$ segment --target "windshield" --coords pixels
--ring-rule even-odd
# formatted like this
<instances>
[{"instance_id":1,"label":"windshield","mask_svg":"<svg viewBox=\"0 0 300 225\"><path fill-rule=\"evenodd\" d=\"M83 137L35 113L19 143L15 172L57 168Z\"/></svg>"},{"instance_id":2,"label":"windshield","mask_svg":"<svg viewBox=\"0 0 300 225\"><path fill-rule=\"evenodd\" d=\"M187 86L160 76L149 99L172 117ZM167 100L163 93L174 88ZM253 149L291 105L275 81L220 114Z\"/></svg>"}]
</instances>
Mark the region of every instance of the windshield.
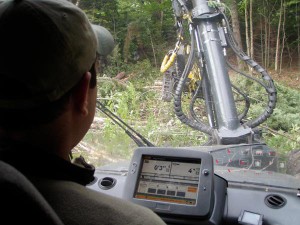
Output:
<instances>
[{"instance_id":1,"label":"windshield","mask_svg":"<svg viewBox=\"0 0 300 225\"><path fill-rule=\"evenodd\" d=\"M213 154L215 173L232 182L265 185L277 187L299 188L300 178L300 66L299 27L291 24L299 24L298 17L292 16L298 13L294 3L285 6L289 22L279 33L278 29L284 21L280 21L281 17L263 20L258 18L252 21L256 29L251 37L247 32L240 30L241 46L247 46L247 51L256 61L247 62L248 56L238 49L230 35L231 23L236 22L244 28L245 9L237 14L237 21L226 9L227 5L217 5L213 8L223 21L217 24L222 51L211 58L205 56L213 50L204 48L207 41L198 38L202 33L198 31L202 27L192 26L184 13L192 9L191 1L174 1L155 2L149 1L112 1L90 4L90 1L78 1L78 5L84 10L93 24L100 24L108 29L113 35L116 42L114 51L109 57L100 60L100 73L98 77L98 100L103 106L117 116L112 119L98 106L93 124L85 137L73 150L74 157L81 155L98 168L113 164L112 170L127 170L126 166L138 144L134 137L142 136L156 147L190 147ZM229 143L218 145L211 140L211 128L217 128L221 125L236 125L229 120L222 120L228 110L236 113L241 127L230 133ZM280 4L269 6L258 3L255 10L273 15L282 14ZM161 65L167 66L163 63L164 55L170 53L176 53L175 59L167 69L160 70ZM220 78L228 77L228 86L225 79L221 81L210 74L209 68L224 73ZM243 132L248 132L255 141L246 140ZM226 129L219 129L219 135L227 135ZM243 56L244 61L236 58L236 52ZM216 64L224 57L226 64ZM218 93L219 87L225 89L226 93ZM274 39L278 31L277 43ZM174 30L174 13L176 21ZM232 95L233 103L229 101ZM236 144L231 142L238 140Z\"/></svg>"},{"instance_id":2,"label":"windshield","mask_svg":"<svg viewBox=\"0 0 300 225\"><path fill-rule=\"evenodd\" d=\"M269 146L262 142L261 144L244 144L223 146L202 146L205 142L205 135L186 127L170 116L170 120L164 125L159 117L157 121L153 119L147 120L127 120L127 122L142 135L158 147L189 147L208 152L213 155L215 173L229 181L234 182L250 184L256 184L275 187L299 188L300 177L299 170L299 159L300 151L296 150L284 152ZM134 151L138 147L135 141L119 126L102 112L98 110L92 126L90 130L81 143L75 148L73 152L75 156L79 154L84 155L88 162L101 169L123 172L127 172L129 162ZM168 113L159 115L166 118L171 114L171 105ZM158 91L157 96L161 95Z\"/></svg>"}]
</instances>

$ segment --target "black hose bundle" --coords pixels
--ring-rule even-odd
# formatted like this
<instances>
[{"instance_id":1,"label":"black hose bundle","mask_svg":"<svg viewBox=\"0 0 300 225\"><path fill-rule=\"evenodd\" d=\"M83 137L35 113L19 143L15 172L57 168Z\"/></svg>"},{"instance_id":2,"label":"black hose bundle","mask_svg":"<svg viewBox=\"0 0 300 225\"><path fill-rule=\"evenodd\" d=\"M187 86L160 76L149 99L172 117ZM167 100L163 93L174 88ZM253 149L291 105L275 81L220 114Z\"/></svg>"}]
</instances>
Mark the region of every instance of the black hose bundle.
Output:
<instances>
[{"instance_id":1,"label":"black hose bundle","mask_svg":"<svg viewBox=\"0 0 300 225\"><path fill-rule=\"evenodd\" d=\"M252 119L244 124L252 128L256 127L261 124L269 118L273 112L274 109L276 105L277 98L277 94L275 86L272 79L266 71L265 69L239 49L233 37L232 31L231 30L229 26L229 22L225 14L222 13L223 17L226 22L228 32L224 34L228 43L231 48L239 58L245 62L256 71L260 73L262 77L262 79L267 83L265 84L261 81L253 77L251 77L244 73L240 71L234 70L236 71L242 75L257 82L262 86L263 86L268 94L268 103L263 113L256 118Z\"/></svg>"},{"instance_id":2,"label":"black hose bundle","mask_svg":"<svg viewBox=\"0 0 300 225\"><path fill-rule=\"evenodd\" d=\"M175 90L174 101L174 107L176 116L178 117L180 121L195 129L211 135L213 134L213 128L210 127L202 122L198 120L191 119L186 116L182 110L181 102L183 90L188 77L188 75L192 68L193 62L195 56L194 52L195 38L193 33L193 29L192 28L190 32L191 38L191 51L188 58L187 63L183 72L179 80Z\"/></svg>"}]
</instances>

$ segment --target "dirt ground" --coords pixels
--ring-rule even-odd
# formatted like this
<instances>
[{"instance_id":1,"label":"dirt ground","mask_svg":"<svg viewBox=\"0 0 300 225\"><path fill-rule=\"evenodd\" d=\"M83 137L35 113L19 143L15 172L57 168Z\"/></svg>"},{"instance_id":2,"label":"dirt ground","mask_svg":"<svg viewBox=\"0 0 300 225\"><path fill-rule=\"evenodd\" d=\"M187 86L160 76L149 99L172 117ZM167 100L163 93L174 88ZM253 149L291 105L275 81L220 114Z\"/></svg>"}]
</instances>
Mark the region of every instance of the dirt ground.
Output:
<instances>
[{"instance_id":1,"label":"dirt ground","mask_svg":"<svg viewBox=\"0 0 300 225\"><path fill-rule=\"evenodd\" d=\"M268 71L273 80L280 83L288 86L294 89L300 90L300 69L284 69L281 74L277 73L274 71Z\"/></svg>"}]
</instances>

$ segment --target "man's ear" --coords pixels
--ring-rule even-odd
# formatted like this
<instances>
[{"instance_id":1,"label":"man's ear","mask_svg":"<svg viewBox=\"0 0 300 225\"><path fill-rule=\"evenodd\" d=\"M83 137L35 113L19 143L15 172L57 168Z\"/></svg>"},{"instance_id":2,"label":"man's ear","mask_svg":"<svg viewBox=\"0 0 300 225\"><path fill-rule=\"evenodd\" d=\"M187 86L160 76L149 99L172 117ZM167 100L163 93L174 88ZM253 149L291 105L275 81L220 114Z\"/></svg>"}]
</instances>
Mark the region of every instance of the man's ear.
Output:
<instances>
[{"instance_id":1,"label":"man's ear","mask_svg":"<svg viewBox=\"0 0 300 225\"><path fill-rule=\"evenodd\" d=\"M72 97L73 104L75 108L78 112L84 116L88 115L89 111L88 112L89 87L91 78L91 74L90 72L86 72L83 76L79 82L76 86L72 95L73 99Z\"/></svg>"}]
</instances>

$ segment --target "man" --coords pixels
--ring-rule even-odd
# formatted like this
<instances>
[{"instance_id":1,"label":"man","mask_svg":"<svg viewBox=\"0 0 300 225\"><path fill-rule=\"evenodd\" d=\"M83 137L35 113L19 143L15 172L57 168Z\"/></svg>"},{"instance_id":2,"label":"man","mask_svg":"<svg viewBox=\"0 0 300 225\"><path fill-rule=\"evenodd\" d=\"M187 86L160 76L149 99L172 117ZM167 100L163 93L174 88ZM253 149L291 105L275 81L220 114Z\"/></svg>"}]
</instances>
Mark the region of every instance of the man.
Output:
<instances>
[{"instance_id":1,"label":"man","mask_svg":"<svg viewBox=\"0 0 300 225\"><path fill-rule=\"evenodd\" d=\"M87 189L85 185L93 180L94 168L82 160L80 165L71 163L69 155L72 149L77 145L87 132L93 120L96 100L96 84L97 40L94 32L85 14L77 7L65 0L0 0L0 148L0 159L12 165L24 174L36 187L53 208L64 224L165 224L162 220L150 210L128 202Z\"/></svg>"}]
</instances>

